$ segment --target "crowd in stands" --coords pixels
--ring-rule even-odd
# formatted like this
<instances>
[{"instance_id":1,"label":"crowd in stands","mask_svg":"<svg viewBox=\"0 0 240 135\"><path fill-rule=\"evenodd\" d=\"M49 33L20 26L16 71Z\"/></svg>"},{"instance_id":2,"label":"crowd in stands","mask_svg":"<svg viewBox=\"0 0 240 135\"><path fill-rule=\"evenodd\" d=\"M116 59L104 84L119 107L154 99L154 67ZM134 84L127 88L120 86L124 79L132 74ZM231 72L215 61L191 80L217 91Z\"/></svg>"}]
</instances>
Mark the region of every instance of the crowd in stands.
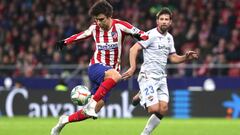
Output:
<instances>
[{"instance_id":1,"label":"crowd in stands","mask_svg":"<svg viewBox=\"0 0 240 135\"><path fill-rule=\"evenodd\" d=\"M0 76L28 77L37 76L48 77L52 75L61 75L66 69L60 64L76 64L83 67L87 66L91 57L94 47L92 39L85 40L67 47L66 49L60 52L55 47L55 42L87 29L93 21L88 14L89 7L97 0L0 0ZM113 18L118 18L129 22L139 28L145 31L149 30L155 26L155 16L161 7L166 6L170 8L173 12L173 23L170 32L174 37L177 53L182 54L188 50L194 50L200 53L200 59L194 62L181 64L173 69L169 69L169 76L208 76L212 75L223 76L240 76L240 0L145 0L108 0L114 6L114 13ZM127 66L128 51L132 44L137 41L129 37L125 42L124 47L125 51L123 65ZM188 68L189 65L196 66L196 68Z\"/></svg>"}]
</instances>

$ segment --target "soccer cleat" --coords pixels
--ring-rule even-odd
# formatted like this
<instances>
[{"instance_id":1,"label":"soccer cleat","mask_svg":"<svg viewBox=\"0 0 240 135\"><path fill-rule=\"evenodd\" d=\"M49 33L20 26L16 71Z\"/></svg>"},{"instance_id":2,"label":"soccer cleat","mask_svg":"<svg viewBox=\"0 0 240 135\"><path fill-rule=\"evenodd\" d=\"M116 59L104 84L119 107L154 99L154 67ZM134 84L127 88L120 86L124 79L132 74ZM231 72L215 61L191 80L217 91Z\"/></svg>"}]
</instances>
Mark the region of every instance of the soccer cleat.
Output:
<instances>
[{"instance_id":1,"label":"soccer cleat","mask_svg":"<svg viewBox=\"0 0 240 135\"><path fill-rule=\"evenodd\" d=\"M66 124L66 121L64 124L64 119L67 119L68 116L62 115L59 119L59 120L56 126L52 128L51 133L51 135L59 135L62 129Z\"/></svg>"},{"instance_id":2,"label":"soccer cleat","mask_svg":"<svg viewBox=\"0 0 240 135\"><path fill-rule=\"evenodd\" d=\"M142 132L140 135L150 135L150 134Z\"/></svg>"},{"instance_id":3,"label":"soccer cleat","mask_svg":"<svg viewBox=\"0 0 240 135\"><path fill-rule=\"evenodd\" d=\"M150 135L152 133L144 129L144 131L139 135Z\"/></svg>"},{"instance_id":4,"label":"soccer cleat","mask_svg":"<svg viewBox=\"0 0 240 135\"><path fill-rule=\"evenodd\" d=\"M132 104L133 106L137 106L140 102L141 99L140 94L140 90L132 99Z\"/></svg>"},{"instance_id":5,"label":"soccer cleat","mask_svg":"<svg viewBox=\"0 0 240 135\"><path fill-rule=\"evenodd\" d=\"M97 103L93 98L93 96L90 100L83 108L84 113L89 116L93 117L93 119L96 119L98 116L95 111L95 108Z\"/></svg>"}]
</instances>

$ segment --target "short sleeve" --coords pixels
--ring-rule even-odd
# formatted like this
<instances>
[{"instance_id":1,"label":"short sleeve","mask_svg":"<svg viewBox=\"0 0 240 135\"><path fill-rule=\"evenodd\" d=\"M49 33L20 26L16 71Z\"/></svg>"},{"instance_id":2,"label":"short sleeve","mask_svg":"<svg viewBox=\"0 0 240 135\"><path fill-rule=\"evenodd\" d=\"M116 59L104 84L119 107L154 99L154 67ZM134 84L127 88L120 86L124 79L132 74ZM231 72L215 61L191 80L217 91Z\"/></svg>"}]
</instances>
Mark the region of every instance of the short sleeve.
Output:
<instances>
[{"instance_id":1,"label":"short sleeve","mask_svg":"<svg viewBox=\"0 0 240 135\"><path fill-rule=\"evenodd\" d=\"M156 37L153 37L146 40L142 40L137 42L144 48L148 48L147 47L152 44Z\"/></svg>"},{"instance_id":2,"label":"short sleeve","mask_svg":"<svg viewBox=\"0 0 240 135\"><path fill-rule=\"evenodd\" d=\"M175 53L176 53L176 49L175 49L173 37L171 35L170 48L170 54Z\"/></svg>"}]
</instances>

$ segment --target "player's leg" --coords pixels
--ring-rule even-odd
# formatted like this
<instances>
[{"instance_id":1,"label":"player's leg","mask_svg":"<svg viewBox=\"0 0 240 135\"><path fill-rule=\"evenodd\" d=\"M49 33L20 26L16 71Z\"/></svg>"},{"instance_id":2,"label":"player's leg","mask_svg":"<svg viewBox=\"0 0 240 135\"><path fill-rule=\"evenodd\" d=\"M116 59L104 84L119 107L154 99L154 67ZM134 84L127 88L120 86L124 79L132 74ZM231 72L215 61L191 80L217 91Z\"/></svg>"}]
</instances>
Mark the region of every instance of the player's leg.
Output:
<instances>
[{"instance_id":1,"label":"player's leg","mask_svg":"<svg viewBox=\"0 0 240 135\"><path fill-rule=\"evenodd\" d=\"M78 121L82 121L89 118L94 118L90 116L88 116L88 115L84 113L83 109L80 110L74 113L68 117L68 123L77 122ZM105 104L103 100L100 100L97 104L95 110L96 113L98 113Z\"/></svg>"},{"instance_id":2,"label":"player's leg","mask_svg":"<svg viewBox=\"0 0 240 135\"><path fill-rule=\"evenodd\" d=\"M90 101L84 108L85 113L90 116L97 117L97 115L94 110L95 110L96 103L104 97L116 84L118 82L121 80L121 75L116 70L111 68L112 67L104 66L100 64L92 68L93 71L95 71L96 74L99 74L99 77L95 80L101 83L100 84L96 92L93 97L93 98L90 99ZM93 72L91 72L88 74L93 74ZM98 67L98 69L95 68ZM95 76L94 74L93 76ZM99 72L96 72L97 71ZM91 80L91 77L90 78Z\"/></svg>"},{"instance_id":3,"label":"player's leg","mask_svg":"<svg viewBox=\"0 0 240 135\"><path fill-rule=\"evenodd\" d=\"M157 90L159 102L160 109L159 112L161 115L166 115L168 111L168 109L169 95L167 83L167 79L166 78L162 78L159 82L159 86Z\"/></svg>"},{"instance_id":4,"label":"player's leg","mask_svg":"<svg viewBox=\"0 0 240 135\"><path fill-rule=\"evenodd\" d=\"M153 130L158 126L160 122L160 118L157 117L160 116L155 114L158 114L159 106L160 108L159 103L157 103L153 105L147 107L148 113L152 114L151 115L146 124L141 134L142 135L150 135Z\"/></svg>"},{"instance_id":5,"label":"player's leg","mask_svg":"<svg viewBox=\"0 0 240 135\"><path fill-rule=\"evenodd\" d=\"M93 97L94 100L98 102L99 100L103 99L103 98L121 79L122 78L119 72L114 69L110 69L106 71L105 72L104 81L102 82L96 92Z\"/></svg>"},{"instance_id":6,"label":"player's leg","mask_svg":"<svg viewBox=\"0 0 240 135\"><path fill-rule=\"evenodd\" d=\"M61 123L66 124L79 121L82 121L89 118L93 118L92 117L87 115L87 114L84 113L83 109L82 109L78 111L67 117L69 118ZM105 104L105 101L104 100L100 100L100 102L99 100L95 108L95 112L98 113Z\"/></svg>"},{"instance_id":7,"label":"player's leg","mask_svg":"<svg viewBox=\"0 0 240 135\"><path fill-rule=\"evenodd\" d=\"M64 127L66 125L73 122L76 122L85 120L89 118L93 118L94 117L88 116L88 115L84 113L83 109L80 110L68 116L64 115L62 115L59 119L58 123L53 127L51 131L51 135L59 135L61 131ZM101 100L97 103L96 108L96 110L94 111L99 112L104 105L105 104L103 100Z\"/></svg>"},{"instance_id":8,"label":"player's leg","mask_svg":"<svg viewBox=\"0 0 240 135\"><path fill-rule=\"evenodd\" d=\"M169 96L167 86L166 81L164 78L160 83L159 87L157 91L158 95L157 97L159 101L157 104L152 105L148 107L148 111L151 115L152 114L150 118L148 120L147 124L146 124L144 129L141 135L149 135L160 123L160 122L166 113L167 113L168 109Z\"/></svg>"},{"instance_id":9,"label":"player's leg","mask_svg":"<svg viewBox=\"0 0 240 135\"><path fill-rule=\"evenodd\" d=\"M141 98L140 100L140 89L139 92L134 96L133 96L132 100L132 104L133 106L137 106L140 102Z\"/></svg>"},{"instance_id":10,"label":"player's leg","mask_svg":"<svg viewBox=\"0 0 240 135\"><path fill-rule=\"evenodd\" d=\"M68 116L63 115L63 116L60 117L58 122L56 126L51 130L51 135L59 135L59 134L64 126L69 123L81 121L85 120L89 118L94 118L84 113L83 109L80 110ZM99 112L100 110L104 105L105 103L103 102L107 100L106 99L104 100L100 100L97 104L95 110L95 112ZM91 90L92 95L94 95L96 91L99 86L99 84L95 82L94 82L91 80L92 87Z\"/></svg>"},{"instance_id":11,"label":"player's leg","mask_svg":"<svg viewBox=\"0 0 240 135\"><path fill-rule=\"evenodd\" d=\"M166 109L167 103L165 102L160 101L160 102L154 105L148 107L148 111L151 115L152 114L148 120L145 126L143 131L142 131L141 135L150 135L155 128L160 124L160 122L164 116L164 113L165 115L167 111ZM164 108L164 110L163 110L159 108Z\"/></svg>"},{"instance_id":12,"label":"player's leg","mask_svg":"<svg viewBox=\"0 0 240 135\"><path fill-rule=\"evenodd\" d=\"M132 104L133 106L137 106L140 102L142 97L141 94L142 96L141 92L141 88L144 89L145 85L144 87L145 82L149 82L145 73L144 72L140 72L138 77L138 81L140 88L139 92L134 96L133 96L132 100ZM143 101L145 101L144 99Z\"/></svg>"},{"instance_id":13,"label":"player's leg","mask_svg":"<svg viewBox=\"0 0 240 135\"><path fill-rule=\"evenodd\" d=\"M147 108L148 112L154 114L153 110L157 112L159 109L159 104L157 92L157 89L155 85L155 81L148 78L148 80L146 76L147 75L140 75L138 79L140 89L140 93L142 98L141 99L141 105L144 105L145 108ZM158 125L159 120L155 118L157 116L153 115L149 118L149 119L141 134L142 135L149 135L155 126L157 123Z\"/></svg>"},{"instance_id":14,"label":"player's leg","mask_svg":"<svg viewBox=\"0 0 240 135\"><path fill-rule=\"evenodd\" d=\"M59 135L61 131L66 124L68 120L67 116L64 115L60 117L58 122L51 130L51 135Z\"/></svg>"}]
</instances>

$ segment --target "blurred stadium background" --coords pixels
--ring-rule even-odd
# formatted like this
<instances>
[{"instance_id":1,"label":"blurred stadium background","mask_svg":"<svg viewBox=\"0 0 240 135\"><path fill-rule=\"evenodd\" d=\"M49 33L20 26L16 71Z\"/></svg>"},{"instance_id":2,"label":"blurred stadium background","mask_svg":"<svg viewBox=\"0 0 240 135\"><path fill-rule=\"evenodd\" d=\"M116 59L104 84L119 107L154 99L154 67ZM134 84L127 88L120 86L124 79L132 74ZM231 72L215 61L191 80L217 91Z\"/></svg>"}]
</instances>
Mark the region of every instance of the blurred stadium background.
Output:
<instances>
[{"instance_id":1,"label":"blurred stadium background","mask_svg":"<svg viewBox=\"0 0 240 135\"><path fill-rule=\"evenodd\" d=\"M3 134L31 134L31 129L30 131L17 124L21 132L11 133L11 129L3 124L8 121L14 124L14 119L22 121L29 121L28 117L37 119L29 119L33 122L43 120L39 123L49 122L46 117L50 117L49 124L46 128L48 131L54 125L57 119L52 118L60 115L73 113L78 107L73 105L69 99L70 91L74 86L81 84L91 87L90 86L86 72L89 60L94 49L92 39L85 40L68 47L61 51L56 50L54 42L86 29L90 25L91 19L87 14L89 8L96 0L5 0L0 0L0 128ZM173 35L175 39L175 47L178 54L182 54L188 50L194 50L200 53L200 60L176 65L169 63L168 68L168 80L171 99L169 106L170 110L168 115L170 124L176 122L179 127L184 128L178 120L183 118L182 125L189 121L204 124L216 125L215 128L206 129L201 127L210 133L199 130L197 126L188 134L195 135L214 134L214 131L222 131L217 133L223 135L229 133L233 135L237 134L236 124L239 124L239 119L240 113L240 0L139 0L108 0L114 7L114 18L125 20L146 31L155 27L155 15L161 7L166 6L172 10L174 15L172 28L170 31ZM138 86L136 81L137 73L133 78L121 82L113 91L109 103L99 114L101 118L114 118L108 120L114 123L118 123L115 118L130 118L126 123L132 120L138 121L137 117L144 117L140 124L132 134L138 134L144 126L147 119L147 113L139 106L135 108L130 105L131 98L138 90ZM128 50L135 41L130 36L125 42L124 53L122 63L124 72L128 67ZM162 124L162 129L165 134L183 134L184 132L174 132ZM221 130L230 122L234 126L229 126L225 131ZM204 123L199 122L197 118L201 119L204 117L215 119L203 119ZM41 134L49 133L40 129L36 129ZM156 134L161 133L161 129L157 129ZM142 61L142 57L139 57L139 65ZM12 120L7 117L17 117ZM75 128L77 132L81 129ZM21 116L26 118L17 118ZM221 119L220 122L216 119Z\"/></svg>"}]
</instances>

